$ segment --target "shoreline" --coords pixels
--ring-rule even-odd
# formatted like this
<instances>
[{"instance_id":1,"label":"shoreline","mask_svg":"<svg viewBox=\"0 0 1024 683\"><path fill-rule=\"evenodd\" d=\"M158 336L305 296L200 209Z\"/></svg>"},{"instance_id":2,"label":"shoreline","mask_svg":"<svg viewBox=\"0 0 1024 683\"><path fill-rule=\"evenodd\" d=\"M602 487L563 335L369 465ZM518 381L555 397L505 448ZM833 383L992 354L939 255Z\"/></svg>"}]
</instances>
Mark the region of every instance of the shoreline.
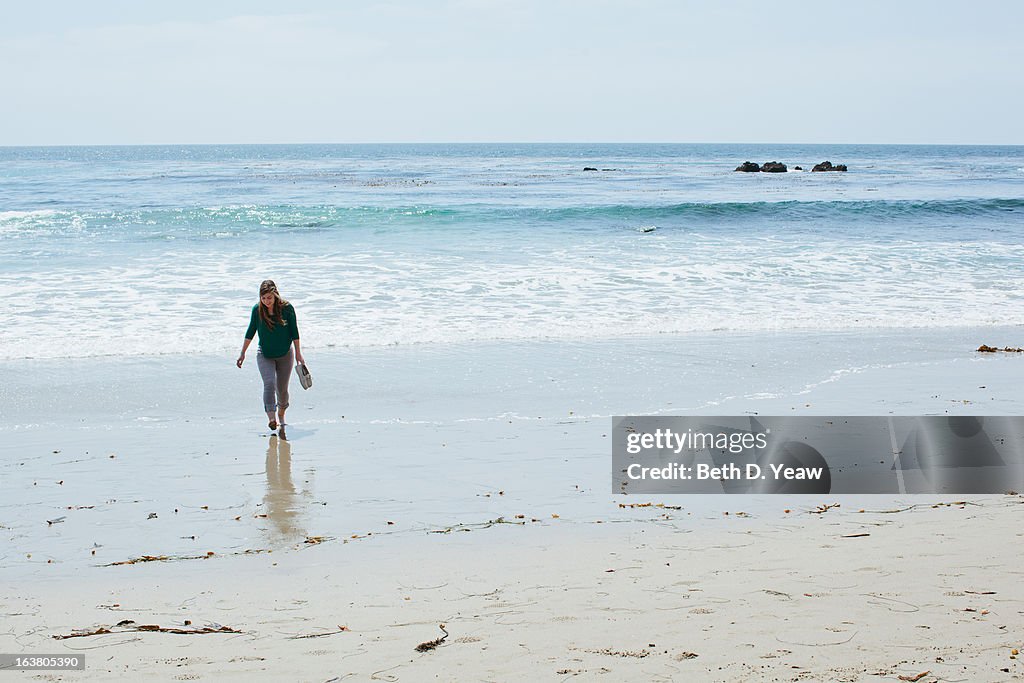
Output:
<instances>
[{"instance_id":1,"label":"shoreline","mask_svg":"<svg viewBox=\"0 0 1024 683\"><path fill-rule=\"evenodd\" d=\"M965 335L974 334L979 341L968 350L975 352L980 345L990 345L999 350L1007 346L1023 346L1018 341L1024 334L1024 324L999 321L983 324L933 324L901 327L870 325L823 329L795 326L755 328L731 328L679 330L656 332L635 332L595 338L547 337L531 338L490 338L382 343L373 345L320 344L303 349L322 355L354 355L404 353L422 353L497 348L508 346L537 346L558 345L574 347L600 346L635 343L643 346L651 344L670 342L692 342L700 346L712 341L743 339L754 337L776 340L797 337L836 339L851 337L924 337L944 332L966 339ZM239 346L234 345L215 350L192 352L169 351L125 355L117 353L81 356L5 356L0 363L37 363L42 364L72 362L155 361L198 357L205 358L236 357ZM1012 339L991 339L997 335L1003 335Z\"/></svg>"},{"instance_id":2,"label":"shoreline","mask_svg":"<svg viewBox=\"0 0 1024 683\"><path fill-rule=\"evenodd\" d=\"M856 374L874 368L972 362L995 364L1013 361L1003 354L979 354L979 345L1023 346L1024 324L1009 325L825 331L821 332L702 332L577 341L554 340L461 342L350 348L306 349L318 386L307 394L293 381L296 408L319 410L325 401L338 404L351 397L376 399L374 407L396 413L393 404L427 403L442 394L481 393L482 383L499 381L516 392L504 404L543 401L550 387L539 387L539 380L553 381L558 390L581 378L602 383L601 390L617 389L614 408L599 415L638 414L651 407L633 405L644 399L613 386L618 380L631 381L641 397L684 390L691 400L669 402L656 395L652 401L687 412L701 409L716 387L727 387L740 367L749 383L770 384L805 375L812 381L779 389L778 396L813 389L836 373ZM0 360L11 379L0 390L0 398L9 408L8 424L18 430L20 421L37 422L41 416L65 424L88 414L101 403L104 424L120 424L126 410L139 407L161 420L160 412L190 418L174 401L196 404L196 416L243 417L254 412L234 405L238 398L257 407L253 353L241 371L234 367L236 349L229 353L207 353ZM759 402L767 395L755 387L737 388L723 399ZM131 393L140 383L159 382L157 397L146 391ZM422 392L421 400L401 395ZM589 399L582 395L572 400L582 403ZM826 374L816 383L813 375ZM502 406L487 405L500 413Z\"/></svg>"}]
</instances>

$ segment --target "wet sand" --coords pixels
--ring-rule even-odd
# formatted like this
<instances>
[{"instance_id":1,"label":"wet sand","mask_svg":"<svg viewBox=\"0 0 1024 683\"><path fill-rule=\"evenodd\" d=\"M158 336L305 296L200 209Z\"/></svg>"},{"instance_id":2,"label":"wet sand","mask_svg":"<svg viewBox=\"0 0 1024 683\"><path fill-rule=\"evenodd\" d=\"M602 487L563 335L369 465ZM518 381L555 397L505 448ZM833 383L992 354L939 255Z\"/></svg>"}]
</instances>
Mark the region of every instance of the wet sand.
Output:
<instances>
[{"instance_id":1,"label":"wet sand","mask_svg":"<svg viewBox=\"0 0 1024 683\"><path fill-rule=\"evenodd\" d=\"M1022 498L1008 495L961 498L668 496L643 500L611 494L608 436L613 414L1020 414L1020 358L973 354L978 343L1017 344L1012 329L881 334L635 340L575 346L559 344L307 354L317 382L309 393L294 385L287 441L269 435L259 418L256 372L234 369L230 359L161 357L103 363L35 362L34 386L22 366L3 390L11 409L2 470L0 576L1 652L86 652L88 671L41 674L39 680L114 680L127 673L169 679L424 680L608 679L634 680L884 680L931 671L919 680L1005 680L1022 672L1009 650L1021 647L1024 612L1021 590ZM186 630L220 624L240 632L192 634L133 631L141 624ZM52 637L126 621L116 633L58 640ZM443 636L441 622L450 635L435 649L420 653L414 646Z\"/></svg>"}]
</instances>

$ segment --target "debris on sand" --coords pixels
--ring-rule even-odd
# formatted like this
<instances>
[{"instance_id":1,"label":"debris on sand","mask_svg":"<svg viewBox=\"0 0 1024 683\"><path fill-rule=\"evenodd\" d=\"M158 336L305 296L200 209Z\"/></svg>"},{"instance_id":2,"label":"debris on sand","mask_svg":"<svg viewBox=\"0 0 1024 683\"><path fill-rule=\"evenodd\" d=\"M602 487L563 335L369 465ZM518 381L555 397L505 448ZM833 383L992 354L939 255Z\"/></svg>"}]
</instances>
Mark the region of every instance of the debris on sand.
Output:
<instances>
[{"instance_id":1,"label":"debris on sand","mask_svg":"<svg viewBox=\"0 0 1024 683\"><path fill-rule=\"evenodd\" d=\"M60 640L72 638L131 632L157 632L186 635L222 633L231 633L235 634L242 633L242 631L226 626L215 624L199 628L187 628L167 627L151 624L138 624L132 620L124 620L113 626L100 626L93 629L84 629L76 630L69 634L62 634L52 635L54 639ZM191 622L186 620L185 625L190 626Z\"/></svg>"},{"instance_id":2,"label":"debris on sand","mask_svg":"<svg viewBox=\"0 0 1024 683\"><path fill-rule=\"evenodd\" d=\"M151 555L144 555L136 558L100 565L104 567L128 565L150 562L162 562L192 560L203 560L210 559L216 556L216 552L210 551L203 555L181 555L175 556L161 555L157 556ZM232 555L248 555L272 552L268 549L248 549L241 552L229 553Z\"/></svg>"},{"instance_id":3,"label":"debris on sand","mask_svg":"<svg viewBox=\"0 0 1024 683\"><path fill-rule=\"evenodd\" d=\"M334 635L341 633L348 632L349 628L346 626L338 625L337 630L321 633L292 636L288 639L306 639L324 637Z\"/></svg>"},{"instance_id":4,"label":"debris on sand","mask_svg":"<svg viewBox=\"0 0 1024 683\"><path fill-rule=\"evenodd\" d=\"M461 524L441 529L430 530L428 533L445 534L455 531L469 531L481 529L485 529L498 524L505 524L524 525L526 521L512 521L506 520L503 516L482 523L472 524ZM531 521L539 521L535 519Z\"/></svg>"},{"instance_id":5,"label":"debris on sand","mask_svg":"<svg viewBox=\"0 0 1024 683\"><path fill-rule=\"evenodd\" d=\"M316 545L332 539L326 536L307 536L303 542L304 544L311 545Z\"/></svg>"},{"instance_id":6,"label":"debris on sand","mask_svg":"<svg viewBox=\"0 0 1024 683\"><path fill-rule=\"evenodd\" d=\"M651 651L647 649L643 649L635 651L625 650L626 651L614 650L610 648L604 648L602 649L586 649L582 651L593 654L599 654L609 656L627 658L635 658L640 659L645 658L651 655Z\"/></svg>"},{"instance_id":7,"label":"debris on sand","mask_svg":"<svg viewBox=\"0 0 1024 683\"><path fill-rule=\"evenodd\" d=\"M436 649L449 635L445 628L445 624L439 624L439 628L444 634L442 637L421 643L414 648L416 652L427 652Z\"/></svg>"},{"instance_id":8,"label":"debris on sand","mask_svg":"<svg viewBox=\"0 0 1024 683\"><path fill-rule=\"evenodd\" d=\"M656 503L649 502L645 503L631 503L627 504L619 503L618 506L621 509L631 509L652 507L662 509L681 510L683 506L668 505L661 503Z\"/></svg>"}]
</instances>

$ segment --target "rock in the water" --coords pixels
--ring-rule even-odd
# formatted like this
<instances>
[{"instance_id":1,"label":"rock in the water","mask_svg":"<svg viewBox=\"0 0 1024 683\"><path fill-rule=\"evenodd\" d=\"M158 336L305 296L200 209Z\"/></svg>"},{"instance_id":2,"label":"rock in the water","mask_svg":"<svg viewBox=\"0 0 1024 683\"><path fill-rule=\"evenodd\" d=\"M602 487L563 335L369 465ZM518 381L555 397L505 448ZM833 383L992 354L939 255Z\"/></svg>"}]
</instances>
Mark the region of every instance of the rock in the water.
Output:
<instances>
[{"instance_id":1,"label":"rock in the water","mask_svg":"<svg viewBox=\"0 0 1024 683\"><path fill-rule=\"evenodd\" d=\"M599 170L595 167L585 167L584 166L583 171L597 171Z\"/></svg>"},{"instance_id":2,"label":"rock in the water","mask_svg":"<svg viewBox=\"0 0 1024 683\"><path fill-rule=\"evenodd\" d=\"M787 166L783 163L774 161L764 163L761 167L761 172L774 173L783 173L788 171Z\"/></svg>"},{"instance_id":3,"label":"rock in the water","mask_svg":"<svg viewBox=\"0 0 1024 683\"><path fill-rule=\"evenodd\" d=\"M844 164L833 165L830 161L827 160L815 165L812 169L813 172L826 172L831 171L846 172L848 167Z\"/></svg>"},{"instance_id":4,"label":"rock in the water","mask_svg":"<svg viewBox=\"0 0 1024 683\"><path fill-rule=\"evenodd\" d=\"M983 344L977 349L978 352L993 353L1000 352L1000 351L1008 353L1024 353L1024 348L1005 347L1001 349L997 347L993 347Z\"/></svg>"},{"instance_id":5,"label":"rock in the water","mask_svg":"<svg viewBox=\"0 0 1024 683\"><path fill-rule=\"evenodd\" d=\"M735 169L735 171L740 172L760 172L761 168L758 164L749 161L745 161L745 162Z\"/></svg>"},{"instance_id":6,"label":"rock in the water","mask_svg":"<svg viewBox=\"0 0 1024 683\"><path fill-rule=\"evenodd\" d=\"M804 169L800 166L796 166L795 165L794 170L801 171Z\"/></svg>"}]
</instances>

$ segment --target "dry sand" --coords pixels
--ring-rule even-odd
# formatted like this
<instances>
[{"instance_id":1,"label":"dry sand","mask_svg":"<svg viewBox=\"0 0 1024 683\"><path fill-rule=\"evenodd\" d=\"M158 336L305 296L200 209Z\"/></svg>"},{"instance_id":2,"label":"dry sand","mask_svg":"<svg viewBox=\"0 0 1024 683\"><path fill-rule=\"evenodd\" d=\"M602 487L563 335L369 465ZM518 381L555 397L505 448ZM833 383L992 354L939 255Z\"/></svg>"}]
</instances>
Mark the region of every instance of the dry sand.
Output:
<instances>
[{"instance_id":1,"label":"dry sand","mask_svg":"<svg viewBox=\"0 0 1024 683\"><path fill-rule=\"evenodd\" d=\"M265 554L106 567L80 582L47 581L3 586L1 651L86 654L87 672L8 674L21 680L152 680L473 681L1007 681L1024 676L1019 650L1024 649L1024 496L1004 495L940 504L913 502L895 512L888 499L862 512L845 504L818 514L810 501L754 516L732 513L710 522L667 507L610 510L602 523L530 518L402 539L379 536L330 540ZM181 634L129 631L60 640L53 637L127 621L119 630L145 625L189 629L224 625L241 633ZM418 653L416 645L442 637L441 623L449 635L434 649Z\"/></svg>"}]
</instances>

